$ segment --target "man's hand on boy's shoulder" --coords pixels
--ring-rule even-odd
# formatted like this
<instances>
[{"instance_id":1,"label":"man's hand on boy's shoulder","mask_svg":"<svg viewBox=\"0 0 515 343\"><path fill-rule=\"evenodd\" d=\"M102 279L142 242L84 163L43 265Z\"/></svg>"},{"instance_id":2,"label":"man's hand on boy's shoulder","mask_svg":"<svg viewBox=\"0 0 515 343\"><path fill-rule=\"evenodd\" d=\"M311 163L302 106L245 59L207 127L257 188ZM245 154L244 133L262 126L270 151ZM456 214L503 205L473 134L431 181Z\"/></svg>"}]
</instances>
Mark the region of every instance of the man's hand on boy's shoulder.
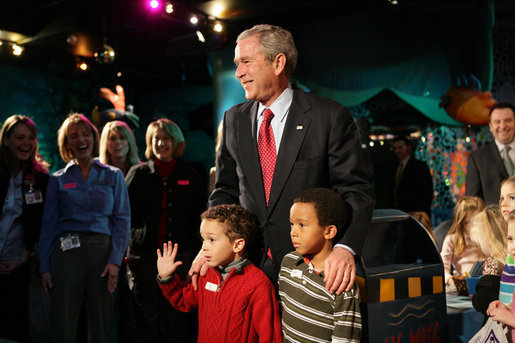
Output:
<instances>
[{"instance_id":1,"label":"man's hand on boy's shoulder","mask_svg":"<svg viewBox=\"0 0 515 343\"><path fill-rule=\"evenodd\" d=\"M336 294L340 294L345 291L350 291L354 285L356 273L356 267L354 257L350 251L341 247L335 247L332 252L326 260L324 266L324 281L326 284L326 289L332 294L336 292Z\"/></svg>"},{"instance_id":2,"label":"man's hand on boy's shoulder","mask_svg":"<svg viewBox=\"0 0 515 343\"><path fill-rule=\"evenodd\" d=\"M206 276L209 266L205 257L201 249L192 263L190 270L188 272L188 281L190 281L195 291L199 290L198 289L198 280L199 276Z\"/></svg>"}]
</instances>

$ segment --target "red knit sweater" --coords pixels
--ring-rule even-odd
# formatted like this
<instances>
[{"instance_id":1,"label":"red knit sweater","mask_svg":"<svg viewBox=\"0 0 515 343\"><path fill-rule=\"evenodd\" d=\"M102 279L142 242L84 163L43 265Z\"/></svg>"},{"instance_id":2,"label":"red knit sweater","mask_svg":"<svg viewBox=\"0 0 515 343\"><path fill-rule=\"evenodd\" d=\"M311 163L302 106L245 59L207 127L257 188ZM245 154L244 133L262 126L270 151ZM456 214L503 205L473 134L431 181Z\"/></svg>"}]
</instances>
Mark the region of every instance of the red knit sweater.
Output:
<instances>
[{"instance_id":1,"label":"red knit sweater","mask_svg":"<svg viewBox=\"0 0 515 343\"><path fill-rule=\"evenodd\" d=\"M276 299L274 287L264 273L251 263L239 273L233 268L220 288L221 278L219 272L210 268L205 277L199 277L199 291L194 291L192 285L181 281L176 274L170 283L159 284L164 295L175 309L185 312L198 308L199 324L198 343L208 342L213 343L239 342L244 343L262 342L271 343L282 341L280 314L278 303Z\"/></svg>"}]
</instances>

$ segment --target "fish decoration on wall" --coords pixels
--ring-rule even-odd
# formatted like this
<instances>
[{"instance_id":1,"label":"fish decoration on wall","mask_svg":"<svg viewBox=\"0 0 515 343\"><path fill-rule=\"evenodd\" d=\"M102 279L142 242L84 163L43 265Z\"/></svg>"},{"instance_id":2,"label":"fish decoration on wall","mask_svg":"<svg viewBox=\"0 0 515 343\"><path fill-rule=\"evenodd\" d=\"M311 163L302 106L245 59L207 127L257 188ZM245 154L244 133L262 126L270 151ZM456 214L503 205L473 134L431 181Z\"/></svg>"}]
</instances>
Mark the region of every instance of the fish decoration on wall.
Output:
<instances>
[{"instance_id":1,"label":"fish decoration on wall","mask_svg":"<svg viewBox=\"0 0 515 343\"><path fill-rule=\"evenodd\" d=\"M461 123L473 125L486 125L489 121L489 111L497 102L489 91L482 91L480 81L473 75L461 76L457 78L456 84L451 87L441 98L439 106L444 108L450 117Z\"/></svg>"}]
</instances>

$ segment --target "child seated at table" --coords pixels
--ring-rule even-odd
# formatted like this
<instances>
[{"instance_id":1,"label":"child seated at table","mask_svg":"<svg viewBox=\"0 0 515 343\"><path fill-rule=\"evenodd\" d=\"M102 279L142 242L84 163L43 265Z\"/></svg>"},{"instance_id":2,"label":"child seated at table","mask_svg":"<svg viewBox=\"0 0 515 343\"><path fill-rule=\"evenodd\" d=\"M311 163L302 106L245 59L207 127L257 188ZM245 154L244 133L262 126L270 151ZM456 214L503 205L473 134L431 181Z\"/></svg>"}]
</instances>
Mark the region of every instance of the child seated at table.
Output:
<instances>
[{"instance_id":1,"label":"child seated at table","mask_svg":"<svg viewBox=\"0 0 515 343\"><path fill-rule=\"evenodd\" d=\"M175 273L182 262L176 260L178 245L173 246L171 241L163 245L163 252L157 250L158 281L163 294L177 311L189 312L198 308L199 323L198 342L242 342L281 342L282 338L281 333L280 314L274 288L268 277L248 259L249 245L256 243L257 226L255 217L246 209L238 205L218 205L207 210L201 216L200 234L203 240L202 250L210 268L205 276L199 278L198 291L194 290L192 284L181 281Z\"/></svg>"},{"instance_id":2,"label":"child seated at table","mask_svg":"<svg viewBox=\"0 0 515 343\"><path fill-rule=\"evenodd\" d=\"M487 314L494 320L509 326L513 329L515 326L515 315L512 311L513 295L512 296L512 300L510 304L506 304L499 300L496 300L491 303L490 304L487 310ZM508 217L508 235L507 239L508 241L507 248L508 252L508 256L513 260L515 259L515 211L512 211ZM512 342L515 342L515 331L511 330L511 334Z\"/></svg>"},{"instance_id":3,"label":"child seated at table","mask_svg":"<svg viewBox=\"0 0 515 343\"><path fill-rule=\"evenodd\" d=\"M447 290L454 290L452 282L452 268L456 275L463 275L469 271L478 260L484 260L485 256L481 252L477 246L470 239L470 225L472 217L484 208L484 203L481 198L473 196L466 196L458 201L454 209L453 222L448 234L445 238L442 246L441 255L444 266L445 280L446 286L450 286Z\"/></svg>"},{"instance_id":4,"label":"child seated at table","mask_svg":"<svg viewBox=\"0 0 515 343\"><path fill-rule=\"evenodd\" d=\"M471 230L470 235L473 242L476 243L482 252L487 257L482 266L482 276L475 288L475 292L472 301L474 308L485 315L488 307L491 302L498 299L499 291L500 279L506 259L507 235L507 231L506 224L498 205L491 204L472 218ZM474 290L468 290L472 294Z\"/></svg>"}]
</instances>

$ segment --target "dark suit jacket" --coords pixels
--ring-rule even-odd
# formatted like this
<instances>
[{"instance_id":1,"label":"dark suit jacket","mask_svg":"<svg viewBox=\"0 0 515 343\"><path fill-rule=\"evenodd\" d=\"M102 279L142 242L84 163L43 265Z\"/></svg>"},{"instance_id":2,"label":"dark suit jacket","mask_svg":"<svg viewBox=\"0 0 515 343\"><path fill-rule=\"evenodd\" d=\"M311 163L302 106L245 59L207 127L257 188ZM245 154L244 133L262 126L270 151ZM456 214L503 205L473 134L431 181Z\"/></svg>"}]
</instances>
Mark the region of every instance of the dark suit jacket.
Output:
<instances>
[{"instance_id":1,"label":"dark suit jacket","mask_svg":"<svg viewBox=\"0 0 515 343\"><path fill-rule=\"evenodd\" d=\"M423 211L430 215L431 204L433 197L433 187L432 178L428 167L426 163L416 159L412 155L404 169L397 191L397 200L398 204L397 208L406 212L417 211Z\"/></svg>"},{"instance_id":2,"label":"dark suit jacket","mask_svg":"<svg viewBox=\"0 0 515 343\"><path fill-rule=\"evenodd\" d=\"M466 196L478 196L484 199L486 204L498 204L500 199L500 185L502 181L508 177L508 175L496 144L493 142L472 153L468 158L466 180Z\"/></svg>"},{"instance_id":3,"label":"dark suit jacket","mask_svg":"<svg viewBox=\"0 0 515 343\"><path fill-rule=\"evenodd\" d=\"M360 253L369 226L374 204L372 187L361 151L357 129L347 110L339 103L294 89L293 101L288 115L279 149L268 207L267 208L257 148L257 102L247 102L234 106L225 113L223 121L223 133L216 161L216 176L215 189L210 198L210 206L225 203L239 203L253 212L258 218L264 239L264 249L270 248L273 258L274 269L277 273L283 256L294 249L290 237L289 212L294 198L303 190L314 187L322 187L331 188L341 195L348 206L352 216L350 224L343 238L339 242L352 248L356 253Z\"/></svg>"},{"instance_id":4,"label":"dark suit jacket","mask_svg":"<svg viewBox=\"0 0 515 343\"><path fill-rule=\"evenodd\" d=\"M158 233L161 222L163 187L167 188L167 197L166 212L168 221L166 226L167 234L167 239L179 244L179 254L188 253L194 257L201 245L199 233L200 215L205 208L206 202L206 195L205 188L198 173L180 160L176 162L173 173L169 175L165 187L162 177L158 174L155 161L152 159L147 162L133 166L127 174L126 180L131 206L131 235L130 248L132 254L155 259L155 251L158 246Z\"/></svg>"}]
</instances>

